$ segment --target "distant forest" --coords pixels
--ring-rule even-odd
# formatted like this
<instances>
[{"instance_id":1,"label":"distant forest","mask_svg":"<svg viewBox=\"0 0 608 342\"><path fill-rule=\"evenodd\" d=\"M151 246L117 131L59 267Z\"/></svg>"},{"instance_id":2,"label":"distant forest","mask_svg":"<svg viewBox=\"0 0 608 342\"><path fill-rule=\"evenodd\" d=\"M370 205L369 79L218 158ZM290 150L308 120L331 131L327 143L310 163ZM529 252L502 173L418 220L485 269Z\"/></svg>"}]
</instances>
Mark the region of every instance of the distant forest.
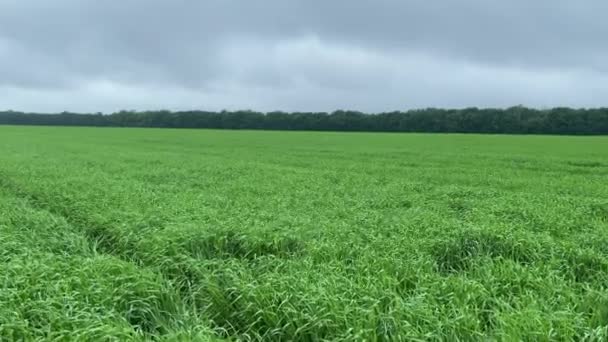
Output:
<instances>
[{"instance_id":1,"label":"distant forest","mask_svg":"<svg viewBox=\"0 0 608 342\"><path fill-rule=\"evenodd\" d=\"M282 112L228 111L217 112L201 111L122 111L111 114L82 114L65 112L57 114L27 113L12 111L0 111L0 124L11 125L101 126L108 127L141 127L241 129L287 130L342 131L399 132L492 133L517 134L548 134L593 135L608 134L608 108L582 109L565 108L537 109L518 106L505 109L485 109L476 108L454 109L426 109L369 114L353 111L338 110L331 113L319 112L300 112L288 113Z\"/></svg>"}]
</instances>

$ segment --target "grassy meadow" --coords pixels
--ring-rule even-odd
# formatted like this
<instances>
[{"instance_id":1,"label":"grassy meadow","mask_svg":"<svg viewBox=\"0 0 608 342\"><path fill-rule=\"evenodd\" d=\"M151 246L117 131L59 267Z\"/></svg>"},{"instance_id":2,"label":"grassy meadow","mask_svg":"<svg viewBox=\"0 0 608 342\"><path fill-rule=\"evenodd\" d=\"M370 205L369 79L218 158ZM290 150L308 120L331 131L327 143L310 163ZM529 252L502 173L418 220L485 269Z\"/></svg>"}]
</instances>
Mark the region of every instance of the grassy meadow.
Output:
<instances>
[{"instance_id":1,"label":"grassy meadow","mask_svg":"<svg viewBox=\"0 0 608 342\"><path fill-rule=\"evenodd\" d=\"M227 340L365 341L576 340L600 341L608 339L608 137L233 131L109 128L20 127L0 126L0 340L123 340L204 341Z\"/></svg>"}]
</instances>

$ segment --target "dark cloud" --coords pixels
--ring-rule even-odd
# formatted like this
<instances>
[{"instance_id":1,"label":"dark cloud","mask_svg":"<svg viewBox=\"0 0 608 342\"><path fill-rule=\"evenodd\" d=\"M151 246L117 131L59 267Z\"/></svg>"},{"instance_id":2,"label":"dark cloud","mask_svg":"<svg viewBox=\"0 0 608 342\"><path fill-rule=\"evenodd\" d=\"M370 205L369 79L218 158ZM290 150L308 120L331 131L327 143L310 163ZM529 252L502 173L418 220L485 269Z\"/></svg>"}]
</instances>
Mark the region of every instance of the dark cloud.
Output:
<instances>
[{"instance_id":1,"label":"dark cloud","mask_svg":"<svg viewBox=\"0 0 608 342\"><path fill-rule=\"evenodd\" d=\"M608 26L603 18L608 11L608 2L602 0L584 1L547 0L531 1L466 0L427 1L367 0L363 1L271 0L260 2L238 0L131 0L117 1L61 0L50 1L5 0L0 2L0 107L24 110L54 111L61 110L86 111L161 108L323 110L342 108L376 111L421 107L506 106L521 104L533 106L601 106L608 97Z\"/></svg>"}]
</instances>

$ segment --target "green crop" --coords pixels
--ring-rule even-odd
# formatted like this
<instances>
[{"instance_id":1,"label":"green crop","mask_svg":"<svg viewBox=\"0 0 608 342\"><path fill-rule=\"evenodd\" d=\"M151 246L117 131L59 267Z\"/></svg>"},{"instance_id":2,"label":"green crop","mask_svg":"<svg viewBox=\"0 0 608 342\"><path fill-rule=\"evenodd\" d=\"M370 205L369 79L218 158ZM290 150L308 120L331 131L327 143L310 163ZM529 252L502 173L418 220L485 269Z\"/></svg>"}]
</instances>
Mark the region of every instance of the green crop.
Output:
<instances>
[{"instance_id":1,"label":"green crop","mask_svg":"<svg viewBox=\"0 0 608 342\"><path fill-rule=\"evenodd\" d=\"M608 339L608 137L585 137L283 132L100 128L15 127L0 127L0 340L246 340L343 341L426 340L459 341L480 340L578 340L599 341Z\"/></svg>"}]
</instances>

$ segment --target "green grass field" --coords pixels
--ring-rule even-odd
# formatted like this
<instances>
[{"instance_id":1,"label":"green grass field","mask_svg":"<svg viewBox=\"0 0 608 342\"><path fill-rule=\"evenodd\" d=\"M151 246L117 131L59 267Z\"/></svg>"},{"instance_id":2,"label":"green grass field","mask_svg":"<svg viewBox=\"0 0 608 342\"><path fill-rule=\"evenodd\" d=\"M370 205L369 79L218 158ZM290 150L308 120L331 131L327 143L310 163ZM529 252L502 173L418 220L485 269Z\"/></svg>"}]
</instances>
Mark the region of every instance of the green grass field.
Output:
<instances>
[{"instance_id":1,"label":"green grass field","mask_svg":"<svg viewBox=\"0 0 608 342\"><path fill-rule=\"evenodd\" d=\"M21 127L0 127L0 340L38 339L117 340L346 340L508 340L608 340L608 137L503 136L235 131L94 128Z\"/></svg>"}]
</instances>

